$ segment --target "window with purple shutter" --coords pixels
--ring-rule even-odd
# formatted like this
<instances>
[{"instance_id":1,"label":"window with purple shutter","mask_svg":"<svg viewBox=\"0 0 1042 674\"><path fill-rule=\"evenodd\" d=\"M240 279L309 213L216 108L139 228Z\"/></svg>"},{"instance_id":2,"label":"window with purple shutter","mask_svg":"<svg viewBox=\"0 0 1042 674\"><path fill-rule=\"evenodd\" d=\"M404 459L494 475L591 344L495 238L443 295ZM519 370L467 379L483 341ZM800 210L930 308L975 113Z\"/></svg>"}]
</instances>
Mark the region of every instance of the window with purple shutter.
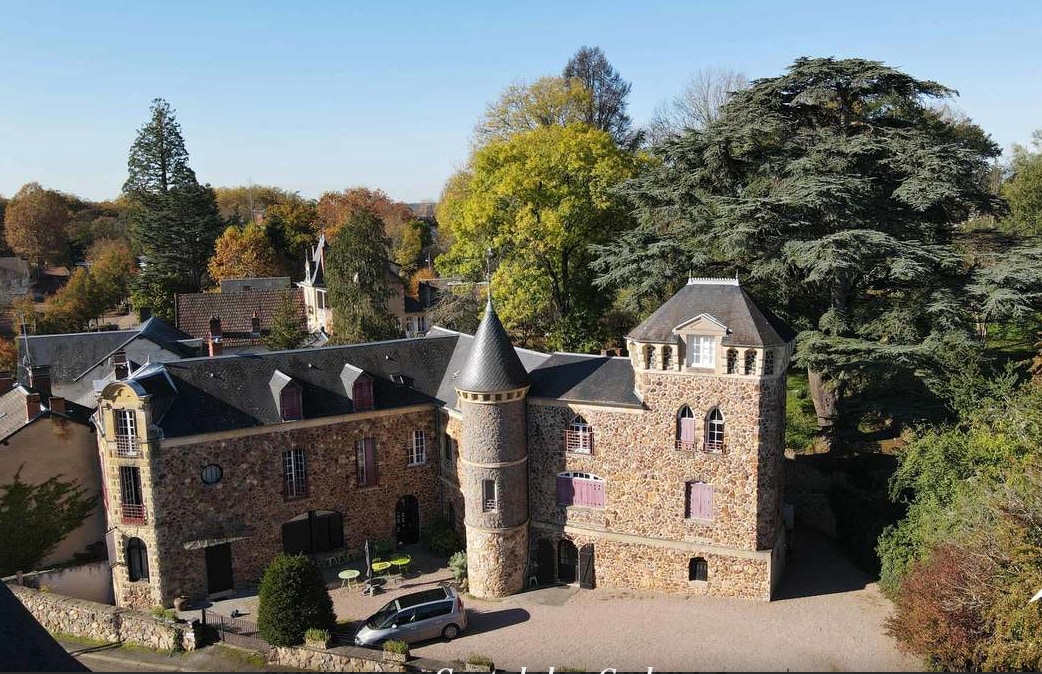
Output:
<instances>
[{"instance_id":1,"label":"window with purple shutter","mask_svg":"<svg viewBox=\"0 0 1042 674\"><path fill-rule=\"evenodd\" d=\"M605 501L605 481L601 478L592 474L577 472L565 472L557 475L557 504L561 506L578 506L596 508L603 508Z\"/></svg>"},{"instance_id":2,"label":"window with purple shutter","mask_svg":"<svg viewBox=\"0 0 1042 674\"><path fill-rule=\"evenodd\" d=\"M374 408L374 403L373 384L372 379L365 375L360 375L353 385L352 394L352 400L355 411L359 411L370 410Z\"/></svg>"},{"instance_id":3,"label":"window with purple shutter","mask_svg":"<svg viewBox=\"0 0 1042 674\"><path fill-rule=\"evenodd\" d=\"M676 449L681 450L696 450L696 444L695 419L693 412L689 406L685 405L678 411Z\"/></svg>"},{"instance_id":4,"label":"window with purple shutter","mask_svg":"<svg viewBox=\"0 0 1042 674\"><path fill-rule=\"evenodd\" d=\"M280 397L281 415L283 421L298 420L303 419L302 408L302 392L299 386L291 384L281 390Z\"/></svg>"},{"instance_id":5,"label":"window with purple shutter","mask_svg":"<svg viewBox=\"0 0 1042 674\"><path fill-rule=\"evenodd\" d=\"M377 486L378 482L378 473L376 452L375 445L375 439L371 438L364 438L356 442L356 453L357 485L361 487Z\"/></svg>"},{"instance_id":6,"label":"window with purple shutter","mask_svg":"<svg viewBox=\"0 0 1042 674\"><path fill-rule=\"evenodd\" d=\"M693 481L686 483L686 496L685 517L689 519L694 519L709 520L713 519L713 499L712 488L708 483Z\"/></svg>"}]
</instances>

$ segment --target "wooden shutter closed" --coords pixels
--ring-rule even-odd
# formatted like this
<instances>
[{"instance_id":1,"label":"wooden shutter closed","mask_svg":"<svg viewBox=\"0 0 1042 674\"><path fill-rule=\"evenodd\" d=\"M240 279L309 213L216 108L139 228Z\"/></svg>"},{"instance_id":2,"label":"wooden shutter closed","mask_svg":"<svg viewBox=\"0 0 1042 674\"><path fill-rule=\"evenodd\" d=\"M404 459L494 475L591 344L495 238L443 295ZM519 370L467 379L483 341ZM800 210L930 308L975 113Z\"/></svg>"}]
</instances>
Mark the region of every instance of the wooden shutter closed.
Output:
<instances>
[{"instance_id":1,"label":"wooden shutter closed","mask_svg":"<svg viewBox=\"0 0 1042 674\"><path fill-rule=\"evenodd\" d=\"M375 443L375 439L367 437L364 441L364 451L366 468L367 468L368 485L371 486L378 484L378 470Z\"/></svg>"},{"instance_id":2,"label":"wooden shutter closed","mask_svg":"<svg viewBox=\"0 0 1042 674\"><path fill-rule=\"evenodd\" d=\"M557 503L561 505L572 505L574 501L574 491L572 478L563 476L557 476Z\"/></svg>"},{"instance_id":3,"label":"wooden shutter closed","mask_svg":"<svg viewBox=\"0 0 1042 674\"><path fill-rule=\"evenodd\" d=\"M681 436L681 441L685 443L695 443L695 418L680 418Z\"/></svg>"},{"instance_id":4,"label":"wooden shutter closed","mask_svg":"<svg viewBox=\"0 0 1042 674\"><path fill-rule=\"evenodd\" d=\"M701 517L704 519L712 519L713 515L713 495L711 486L704 483L700 483L700 487Z\"/></svg>"}]
</instances>

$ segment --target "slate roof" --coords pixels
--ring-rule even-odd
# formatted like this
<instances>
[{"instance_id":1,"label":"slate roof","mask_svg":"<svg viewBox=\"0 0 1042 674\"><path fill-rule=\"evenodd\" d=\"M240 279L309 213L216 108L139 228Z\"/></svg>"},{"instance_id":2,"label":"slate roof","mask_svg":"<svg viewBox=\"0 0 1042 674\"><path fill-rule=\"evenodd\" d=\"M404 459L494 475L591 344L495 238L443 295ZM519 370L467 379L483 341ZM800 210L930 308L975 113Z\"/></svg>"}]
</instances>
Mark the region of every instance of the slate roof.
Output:
<instances>
[{"instance_id":1,"label":"slate roof","mask_svg":"<svg viewBox=\"0 0 1042 674\"><path fill-rule=\"evenodd\" d=\"M379 409L434 402L457 341L453 335L445 337L399 340L353 345L257 354L188 359L151 366L150 377L159 369L168 374L175 390L164 393L157 391L152 399L170 408L158 420L166 438L283 423L269 385L276 369L301 384L304 419L351 413L353 406L341 375L346 363L361 369L373 378L375 407ZM391 376L404 374L404 383L396 383Z\"/></svg>"},{"instance_id":2,"label":"slate roof","mask_svg":"<svg viewBox=\"0 0 1042 674\"><path fill-rule=\"evenodd\" d=\"M529 383L528 373L517 354L489 298L484 315L474 336L466 362L459 377L457 388L470 392L483 392L506 391L523 387Z\"/></svg>"},{"instance_id":3,"label":"slate roof","mask_svg":"<svg viewBox=\"0 0 1042 674\"><path fill-rule=\"evenodd\" d=\"M135 330L129 330L48 335L31 335L27 337L17 336L19 367L19 381L24 383L28 381L24 366L25 350L27 341L32 365L49 365L52 384L74 382L133 340L139 338L146 338L160 346L182 357L195 355L197 350L182 343L192 337L158 318L152 317Z\"/></svg>"},{"instance_id":4,"label":"slate roof","mask_svg":"<svg viewBox=\"0 0 1042 674\"><path fill-rule=\"evenodd\" d=\"M706 313L729 330L722 340L724 346L747 346L758 347L783 345L795 339L795 332L778 317L757 305L751 296L733 279L694 279L627 335L629 339L645 342L676 342L673 328Z\"/></svg>"},{"instance_id":5,"label":"slate roof","mask_svg":"<svg viewBox=\"0 0 1042 674\"><path fill-rule=\"evenodd\" d=\"M531 372L532 385L529 395L533 397L551 398L570 401L600 403L622 406L641 407L643 402L634 393L634 372L629 358L599 356L565 353L554 353L539 366Z\"/></svg>"},{"instance_id":6,"label":"slate roof","mask_svg":"<svg viewBox=\"0 0 1042 674\"><path fill-rule=\"evenodd\" d=\"M247 292L178 294L175 301L177 326L192 337L206 339L209 335L209 321L212 316L221 318L222 341L225 348L231 348L263 344L263 338L272 328L274 317L288 293L297 308L297 318L302 329L306 329L306 319L302 289L297 288L278 290L252 290ZM260 320L261 337L251 337L251 321L254 311Z\"/></svg>"},{"instance_id":7,"label":"slate roof","mask_svg":"<svg viewBox=\"0 0 1042 674\"><path fill-rule=\"evenodd\" d=\"M290 289L292 285L290 277L270 277L226 279L220 281L219 285L221 293L247 292L262 290L271 290Z\"/></svg>"},{"instance_id":8,"label":"slate roof","mask_svg":"<svg viewBox=\"0 0 1042 674\"><path fill-rule=\"evenodd\" d=\"M460 376L469 356L474 337L470 335L449 330L435 326L427 334L428 338L444 337L449 336L457 339L456 345L436 395L437 399L454 408L458 408L456 388L459 382ZM550 355L534 351L515 347L515 351L527 372L531 372L545 361Z\"/></svg>"},{"instance_id":9,"label":"slate roof","mask_svg":"<svg viewBox=\"0 0 1042 674\"><path fill-rule=\"evenodd\" d=\"M0 441L5 440L13 435L29 424L54 414L84 425L90 425L91 409L65 399L66 413L52 413L47 407L48 399L41 399L41 412L31 420L26 420L26 398L31 391L22 386L18 385L0 396Z\"/></svg>"}]
</instances>

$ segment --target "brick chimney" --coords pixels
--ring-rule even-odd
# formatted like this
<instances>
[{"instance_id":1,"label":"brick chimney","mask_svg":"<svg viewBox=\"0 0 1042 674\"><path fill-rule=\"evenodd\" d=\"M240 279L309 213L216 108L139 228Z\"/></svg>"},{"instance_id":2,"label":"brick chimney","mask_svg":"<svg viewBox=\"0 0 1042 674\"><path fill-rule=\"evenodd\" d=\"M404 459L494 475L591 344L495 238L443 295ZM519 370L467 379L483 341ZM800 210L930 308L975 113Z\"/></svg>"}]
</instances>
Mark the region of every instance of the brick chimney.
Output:
<instances>
[{"instance_id":1,"label":"brick chimney","mask_svg":"<svg viewBox=\"0 0 1042 674\"><path fill-rule=\"evenodd\" d=\"M220 318L216 316L212 316L209 322L209 336L208 341L210 357L218 356L222 354L222 335L221 322Z\"/></svg>"},{"instance_id":2,"label":"brick chimney","mask_svg":"<svg viewBox=\"0 0 1042 674\"><path fill-rule=\"evenodd\" d=\"M67 411L66 406L66 400L62 397L52 396L49 400L48 405L51 411L64 414Z\"/></svg>"},{"instance_id":3,"label":"brick chimney","mask_svg":"<svg viewBox=\"0 0 1042 674\"><path fill-rule=\"evenodd\" d=\"M26 420L29 421L38 415L41 412L40 397L39 393L31 393L26 396Z\"/></svg>"},{"instance_id":4,"label":"brick chimney","mask_svg":"<svg viewBox=\"0 0 1042 674\"><path fill-rule=\"evenodd\" d=\"M38 393L46 399L50 397L51 389L50 366L38 365L28 367L28 380L29 388Z\"/></svg>"},{"instance_id":5,"label":"brick chimney","mask_svg":"<svg viewBox=\"0 0 1042 674\"><path fill-rule=\"evenodd\" d=\"M14 375L10 372L3 373L0 373L0 396L10 391L14 385Z\"/></svg>"},{"instance_id":6,"label":"brick chimney","mask_svg":"<svg viewBox=\"0 0 1042 674\"><path fill-rule=\"evenodd\" d=\"M117 380L125 380L129 375L129 365L125 351L119 349L113 356L114 373Z\"/></svg>"},{"instance_id":7,"label":"brick chimney","mask_svg":"<svg viewBox=\"0 0 1042 674\"><path fill-rule=\"evenodd\" d=\"M259 319L257 311L254 311L251 318L251 337L256 338L261 336L260 319Z\"/></svg>"}]
</instances>

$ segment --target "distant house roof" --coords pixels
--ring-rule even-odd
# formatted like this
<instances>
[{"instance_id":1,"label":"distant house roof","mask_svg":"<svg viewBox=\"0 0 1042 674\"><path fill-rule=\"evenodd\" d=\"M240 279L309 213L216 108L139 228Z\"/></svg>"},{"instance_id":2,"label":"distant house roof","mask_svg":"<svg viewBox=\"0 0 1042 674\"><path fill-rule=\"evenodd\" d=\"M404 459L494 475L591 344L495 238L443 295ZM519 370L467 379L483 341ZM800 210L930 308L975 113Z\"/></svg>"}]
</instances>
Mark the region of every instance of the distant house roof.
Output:
<instances>
[{"instance_id":1,"label":"distant house roof","mask_svg":"<svg viewBox=\"0 0 1042 674\"><path fill-rule=\"evenodd\" d=\"M152 317L135 330L20 336L16 338L19 354L19 381L24 383L28 381L25 370L26 348L32 365L49 365L51 382L57 384L74 382L135 339L145 338L180 357L194 356L197 350L184 343L192 337L156 317Z\"/></svg>"},{"instance_id":2,"label":"distant house roof","mask_svg":"<svg viewBox=\"0 0 1042 674\"><path fill-rule=\"evenodd\" d=\"M590 402L622 406L639 407L643 404L634 391L634 373L632 364L628 358L565 353L554 353L530 373L532 384L529 396L551 398L577 402Z\"/></svg>"},{"instance_id":3,"label":"distant house roof","mask_svg":"<svg viewBox=\"0 0 1042 674\"><path fill-rule=\"evenodd\" d=\"M440 298L442 291L439 287L425 280L419 282L417 297L414 298L408 295L404 295L404 311L407 313L422 313L428 311Z\"/></svg>"},{"instance_id":4,"label":"distant house roof","mask_svg":"<svg viewBox=\"0 0 1042 674\"><path fill-rule=\"evenodd\" d=\"M482 392L505 391L522 387L529 383L528 373L517 354L489 298L484 315L475 334L468 358L457 383L457 388L468 392Z\"/></svg>"},{"instance_id":5,"label":"distant house roof","mask_svg":"<svg viewBox=\"0 0 1042 674\"><path fill-rule=\"evenodd\" d=\"M54 416L66 419L89 427L92 410L69 400L64 400L65 410L61 412L55 412L48 408L49 400L42 397L40 412L31 418L27 418L27 409L26 400L32 391L20 385L16 386L0 396L0 441L6 440L26 426L30 425L40 419Z\"/></svg>"},{"instance_id":6,"label":"distant house roof","mask_svg":"<svg viewBox=\"0 0 1042 674\"><path fill-rule=\"evenodd\" d=\"M245 292L263 290L273 290L290 289L292 285L290 277L246 278L220 280L220 293Z\"/></svg>"},{"instance_id":7,"label":"distant house roof","mask_svg":"<svg viewBox=\"0 0 1042 674\"><path fill-rule=\"evenodd\" d=\"M763 347L786 344L794 339L795 333L791 328L775 315L760 307L735 279L691 279L688 284L626 336L630 339L643 342L671 342L677 340L673 329L700 316L706 316L725 327L727 332L722 339L722 345Z\"/></svg>"},{"instance_id":8,"label":"distant house roof","mask_svg":"<svg viewBox=\"0 0 1042 674\"><path fill-rule=\"evenodd\" d=\"M253 290L248 292L180 294L176 296L175 307L178 328L195 338L206 339L209 335L209 319L214 316L221 319L222 340L225 348L249 346L263 344L263 338L272 328L275 315L288 295L295 307L300 327L306 330L306 318L302 290L298 288L277 290ZM252 318L255 312L260 322L260 336L252 334Z\"/></svg>"}]
</instances>

